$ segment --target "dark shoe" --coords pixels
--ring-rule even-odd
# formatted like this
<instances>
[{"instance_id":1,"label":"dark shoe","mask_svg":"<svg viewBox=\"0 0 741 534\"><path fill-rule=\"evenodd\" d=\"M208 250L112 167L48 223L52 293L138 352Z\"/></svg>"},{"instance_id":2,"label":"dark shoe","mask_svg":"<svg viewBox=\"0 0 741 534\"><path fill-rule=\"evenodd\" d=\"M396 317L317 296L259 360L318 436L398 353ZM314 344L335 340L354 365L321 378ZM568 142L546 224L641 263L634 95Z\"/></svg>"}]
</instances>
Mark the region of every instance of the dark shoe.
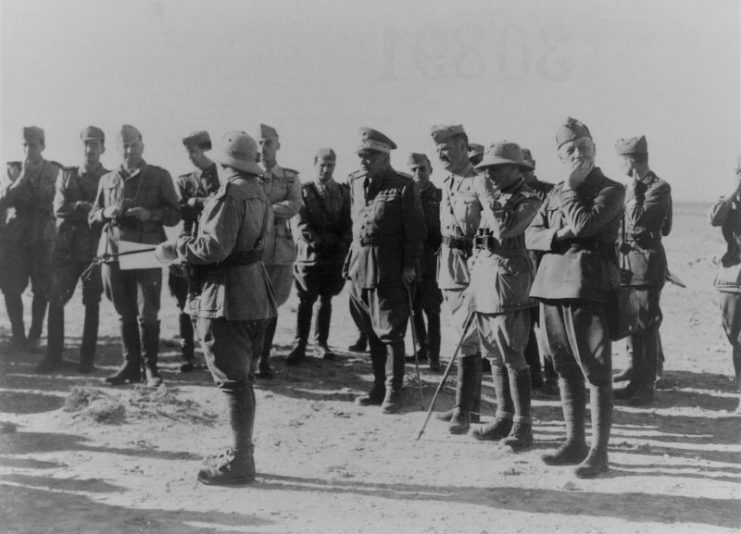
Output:
<instances>
[{"instance_id":1,"label":"dark shoe","mask_svg":"<svg viewBox=\"0 0 741 534\"><path fill-rule=\"evenodd\" d=\"M470 411L455 407L448 426L448 432L452 434L463 434L467 433L470 427Z\"/></svg>"},{"instance_id":2,"label":"dark shoe","mask_svg":"<svg viewBox=\"0 0 741 534\"><path fill-rule=\"evenodd\" d=\"M573 465L580 464L587 456L589 452L585 442L566 441L555 451L551 453L547 453L541 456L542 461L546 464L555 466L562 465Z\"/></svg>"},{"instance_id":3,"label":"dark shoe","mask_svg":"<svg viewBox=\"0 0 741 534\"><path fill-rule=\"evenodd\" d=\"M293 366L298 364L306 360L305 346L300 344L294 347L286 359L286 365Z\"/></svg>"},{"instance_id":4,"label":"dark shoe","mask_svg":"<svg viewBox=\"0 0 741 534\"><path fill-rule=\"evenodd\" d=\"M128 364L124 364L117 372L109 376L104 379L105 383L112 385L122 385L126 383L137 383L141 381L141 376L139 367Z\"/></svg>"},{"instance_id":5,"label":"dark shoe","mask_svg":"<svg viewBox=\"0 0 741 534\"><path fill-rule=\"evenodd\" d=\"M382 385L374 385L368 393L355 399L355 404L359 406L365 406L380 405L383 403L385 396L385 385L381 384Z\"/></svg>"},{"instance_id":6,"label":"dark shoe","mask_svg":"<svg viewBox=\"0 0 741 534\"><path fill-rule=\"evenodd\" d=\"M325 360L332 361L336 360L337 357L336 354L331 351L328 346L324 345L320 345L315 348L314 354L316 358L320 358Z\"/></svg>"},{"instance_id":7,"label":"dark shoe","mask_svg":"<svg viewBox=\"0 0 741 534\"><path fill-rule=\"evenodd\" d=\"M241 458L236 457L232 449L229 449L226 453L220 456L214 463L214 465L204 466L198 473L198 481L207 485L238 485L247 484L254 482L256 473L253 454L248 454Z\"/></svg>"},{"instance_id":8,"label":"dark shoe","mask_svg":"<svg viewBox=\"0 0 741 534\"><path fill-rule=\"evenodd\" d=\"M58 369L62 365L62 360L60 359L44 358L36 367L34 371L37 374L48 374L52 373Z\"/></svg>"},{"instance_id":9,"label":"dark shoe","mask_svg":"<svg viewBox=\"0 0 741 534\"><path fill-rule=\"evenodd\" d=\"M348 350L352 352L366 352L368 343L366 335L361 334L356 341L356 342L349 346Z\"/></svg>"},{"instance_id":10,"label":"dark shoe","mask_svg":"<svg viewBox=\"0 0 741 534\"><path fill-rule=\"evenodd\" d=\"M395 390L387 389L386 394L381 405L381 409L382 413L387 414L394 414L399 412L401 408L401 391Z\"/></svg>"},{"instance_id":11,"label":"dark shoe","mask_svg":"<svg viewBox=\"0 0 741 534\"><path fill-rule=\"evenodd\" d=\"M266 362L265 363L261 363L258 368L258 372L256 374L257 377L263 379L271 379L275 377L275 371L271 368L270 364Z\"/></svg>"},{"instance_id":12,"label":"dark shoe","mask_svg":"<svg viewBox=\"0 0 741 534\"><path fill-rule=\"evenodd\" d=\"M523 423L514 423L508 436L504 438L500 441L500 445L504 446L508 446L515 450L523 450L531 447L533 443L532 425Z\"/></svg>"},{"instance_id":13,"label":"dark shoe","mask_svg":"<svg viewBox=\"0 0 741 534\"><path fill-rule=\"evenodd\" d=\"M586 458L575 468L574 473L578 478L591 478L595 477L601 473L605 472L609 469L608 464L608 458L606 452L601 453L591 450Z\"/></svg>"},{"instance_id":14,"label":"dark shoe","mask_svg":"<svg viewBox=\"0 0 741 534\"><path fill-rule=\"evenodd\" d=\"M479 440L494 441L501 440L509 435L513 427L513 423L511 419L498 418L489 423L472 427L471 436Z\"/></svg>"},{"instance_id":15,"label":"dark shoe","mask_svg":"<svg viewBox=\"0 0 741 534\"><path fill-rule=\"evenodd\" d=\"M428 367L430 371L438 373L442 371L441 365L439 359L436 359L430 358L429 362Z\"/></svg>"}]
</instances>

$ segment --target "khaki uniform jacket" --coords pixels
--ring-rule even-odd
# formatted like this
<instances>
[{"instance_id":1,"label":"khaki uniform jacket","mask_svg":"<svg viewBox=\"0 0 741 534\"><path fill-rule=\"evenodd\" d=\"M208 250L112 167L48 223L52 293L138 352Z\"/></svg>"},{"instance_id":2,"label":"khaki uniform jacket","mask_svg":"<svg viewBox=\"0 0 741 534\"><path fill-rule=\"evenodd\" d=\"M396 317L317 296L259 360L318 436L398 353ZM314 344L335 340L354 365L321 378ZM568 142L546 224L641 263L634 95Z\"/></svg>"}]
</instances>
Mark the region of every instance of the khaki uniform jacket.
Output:
<instances>
[{"instance_id":1,"label":"khaki uniform jacket","mask_svg":"<svg viewBox=\"0 0 741 534\"><path fill-rule=\"evenodd\" d=\"M218 191L220 186L216 164L212 164L211 166L203 170L197 169L190 173L178 176L175 183L181 214L183 221L183 232L187 234L192 234L194 223L197 222L204 205L207 199ZM197 199L197 203L195 207L188 205L189 199Z\"/></svg>"},{"instance_id":2,"label":"khaki uniform jacket","mask_svg":"<svg viewBox=\"0 0 741 534\"><path fill-rule=\"evenodd\" d=\"M95 201L89 216L89 224L104 224L98 248L98 254L117 254L119 240L150 244L157 244L165 241L166 237L163 226L175 226L180 220L178 201L170 174L162 168L144 163L140 168L130 174L122 167L103 176L100 181ZM124 215L120 221L112 221L105 218L103 212L108 206L119 206L125 210L134 207L143 207L151 211L151 219L143 222L134 217Z\"/></svg>"},{"instance_id":3,"label":"khaki uniform jacket","mask_svg":"<svg viewBox=\"0 0 741 534\"><path fill-rule=\"evenodd\" d=\"M725 292L741 292L741 270L739 266L741 262L741 192L737 189L733 194L721 198L715 203L710 212L710 222L712 226L721 227L722 234L726 244L726 251L721 258L718 275L715 281L715 285L718 290Z\"/></svg>"},{"instance_id":4,"label":"khaki uniform jacket","mask_svg":"<svg viewBox=\"0 0 741 534\"><path fill-rule=\"evenodd\" d=\"M96 253L100 236L101 225L97 223L90 225L88 221L89 213L95 200L100 180L102 176L110 172L99 163L96 167L89 169L74 167L64 168L57 180L53 206L56 219L57 237L55 248L58 256L79 263L90 262Z\"/></svg>"},{"instance_id":5,"label":"khaki uniform jacket","mask_svg":"<svg viewBox=\"0 0 741 534\"><path fill-rule=\"evenodd\" d=\"M656 176L653 172L649 172L643 179L634 182L626 191L625 222L626 236L621 248L625 255L621 260L631 272L630 282L623 284L633 286L663 286L667 269L667 260L661 237L669 234L672 220L672 202L670 185Z\"/></svg>"},{"instance_id":6,"label":"khaki uniform jacket","mask_svg":"<svg viewBox=\"0 0 741 534\"><path fill-rule=\"evenodd\" d=\"M387 174L370 179L363 173L351 175L350 192L352 207L352 219L353 241L343 268L343 275L358 287L372 289L384 285L400 285L403 268L415 268L421 255L425 236L424 216L412 179L390 169Z\"/></svg>"},{"instance_id":7,"label":"khaki uniform jacket","mask_svg":"<svg viewBox=\"0 0 741 534\"><path fill-rule=\"evenodd\" d=\"M470 284L470 275L467 264L474 237L480 225L482 207L474 190L474 180L476 173L471 164L460 176L451 174L446 177L443 182L440 210L441 232L443 242L440 249L438 264L438 284L441 290L452 289L464 289ZM450 238L461 239L469 248L469 252L453 247L445 242Z\"/></svg>"},{"instance_id":8,"label":"khaki uniform jacket","mask_svg":"<svg viewBox=\"0 0 741 534\"><path fill-rule=\"evenodd\" d=\"M178 257L192 265L214 267L204 270L200 293L190 292L186 308L192 316L213 319L222 318L233 321L245 321L271 318L276 316L277 308L265 267L259 259L247 265L235 265L227 267L213 265L225 260L234 254L249 252L264 252L272 231L272 209L258 177L230 169L222 177L224 182L216 194L207 201L200 218L197 236L181 236L177 242Z\"/></svg>"},{"instance_id":9,"label":"khaki uniform jacket","mask_svg":"<svg viewBox=\"0 0 741 534\"><path fill-rule=\"evenodd\" d=\"M25 246L33 242L43 241L52 242L56 236L53 209L55 187L61 168L57 163L43 160L39 164L29 164L24 170L21 166L20 174L12 180L7 175L0 185L0 204L7 209L6 222L1 238L4 242L17 243Z\"/></svg>"},{"instance_id":10,"label":"khaki uniform jacket","mask_svg":"<svg viewBox=\"0 0 741 534\"><path fill-rule=\"evenodd\" d=\"M476 305L476 311L483 313L504 313L532 306L536 304L529 296L535 273L533 264L525 246L525 231L535 216L542 202L537 194L526 185L522 179L504 191L498 189L490 179L483 175L478 175L475 180L475 187L479 201L484 208L479 234L484 236L488 246L477 248L468 264L471 270L471 282L469 290Z\"/></svg>"},{"instance_id":11,"label":"khaki uniform jacket","mask_svg":"<svg viewBox=\"0 0 741 534\"><path fill-rule=\"evenodd\" d=\"M350 195L348 186L330 180L325 186L311 181L301 186L302 205L297 216L294 220L295 226L294 234L296 238L298 252L296 262L307 265L342 265L352 240L352 227Z\"/></svg>"},{"instance_id":12,"label":"khaki uniform jacket","mask_svg":"<svg viewBox=\"0 0 741 534\"><path fill-rule=\"evenodd\" d=\"M266 249L263 257L265 265L290 265L294 262L297 252L289 222L291 218L297 215L302 204L301 197L301 182L296 171L276 165L271 169L263 174L264 192L272 204L274 229L271 240L266 243Z\"/></svg>"},{"instance_id":13,"label":"khaki uniform jacket","mask_svg":"<svg viewBox=\"0 0 741 534\"><path fill-rule=\"evenodd\" d=\"M620 285L620 275L617 261L616 244L624 207L625 189L622 185L606 177L596 166L577 190L563 190L563 182L556 185L543 204L525 235L527 249L544 252L530 295L539 299L583 299L604 303L609 291L617 289ZM556 231L567 226L575 236L562 240L556 240Z\"/></svg>"}]
</instances>

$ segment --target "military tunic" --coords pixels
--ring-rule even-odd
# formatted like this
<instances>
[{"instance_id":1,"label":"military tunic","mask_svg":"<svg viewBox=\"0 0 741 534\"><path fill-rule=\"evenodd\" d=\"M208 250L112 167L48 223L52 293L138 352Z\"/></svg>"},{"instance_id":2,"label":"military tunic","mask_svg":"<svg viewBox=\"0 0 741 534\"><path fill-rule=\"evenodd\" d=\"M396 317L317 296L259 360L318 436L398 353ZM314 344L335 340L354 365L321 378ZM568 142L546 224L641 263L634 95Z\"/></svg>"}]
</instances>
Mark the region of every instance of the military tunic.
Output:
<instances>
[{"instance_id":1,"label":"military tunic","mask_svg":"<svg viewBox=\"0 0 741 534\"><path fill-rule=\"evenodd\" d=\"M540 301L540 312L557 373L561 376L579 379L583 376L593 385L600 386L611 382L611 339L607 328L606 303L609 292L619 287L620 279L615 250L625 197L624 187L606 177L596 166L577 190L563 190L563 183L556 185L540 208L530 227L525 231L527 249L542 251L543 255L530 294ZM556 239L556 233L566 226L575 236L565 239Z\"/></svg>"},{"instance_id":2,"label":"military tunic","mask_svg":"<svg viewBox=\"0 0 741 534\"><path fill-rule=\"evenodd\" d=\"M737 350L741 350L741 193L737 190L730 195L721 198L715 203L710 212L710 221L712 226L720 227L726 244L726 250L720 261L719 271L715 281L715 287L720 293L720 306L724 331L729 341Z\"/></svg>"},{"instance_id":3,"label":"military tunic","mask_svg":"<svg viewBox=\"0 0 741 534\"><path fill-rule=\"evenodd\" d=\"M262 258L272 231L271 207L258 178L229 168L223 177L223 184L215 195L206 202L200 218L197 236L180 236L176 246L179 258L199 269L199 284L189 294L187 308L196 321L207 364L217 384L224 388L235 388L252 382L257 355L260 351L266 320L277 315L277 307Z\"/></svg>"},{"instance_id":4,"label":"military tunic","mask_svg":"<svg viewBox=\"0 0 741 534\"><path fill-rule=\"evenodd\" d=\"M471 165L466 168L461 175L448 175L443 182L440 215L442 240L438 262L438 285L442 291L453 318L453 322L457 329L461 328L469 311L465 291L470 283L470 274L467 261L472 256L473 240L480 224L482 208L474 189L474 180L476 173ZM472 329L461 344L461 354L466 355L476 354L479 350L479 339L476 330Z\"/></svg>"}]
</instances>

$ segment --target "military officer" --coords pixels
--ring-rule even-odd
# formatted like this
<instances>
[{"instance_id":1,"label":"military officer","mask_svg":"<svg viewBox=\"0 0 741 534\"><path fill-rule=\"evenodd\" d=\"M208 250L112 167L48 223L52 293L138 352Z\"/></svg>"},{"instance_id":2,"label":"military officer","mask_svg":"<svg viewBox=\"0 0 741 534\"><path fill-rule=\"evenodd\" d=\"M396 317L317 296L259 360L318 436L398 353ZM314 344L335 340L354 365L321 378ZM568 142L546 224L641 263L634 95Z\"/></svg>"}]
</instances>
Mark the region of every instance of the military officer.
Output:
<instances>
[{"instance_id":1,"label":"military officer","mask_svg":"<svg viewBox=\"0 0 741 534\"><path fill-rule=\"evenodd\" d=\"M660 307L660 296L667 270L667 260L661 238L669 233L672 217L671 187L649 168L646 136L625 139L617 139L616 152L622 159L623 171L631 178L626 195L624 236L621 230L621 253L630 272L630 279L622 284L630 287L630 299L633 309L630 315L634 320L629 338L630 370L621 376L629 381L624 387L614 390L614 399L628 399L628 404L639 406L652 401L660 351L659 328L663 317Z\"/></svg>"},{"instance_id":2,"label":"military officer","mask_svg":"<svg viewBox=\"0 0 741 534\"><path fill-rule=\"evenodd\" d=\"M491 423L473 428L472 434L478 439L501 440L501 444L517 449L529 448L533 441L530 411L531 381L530 370L524 354L530 328L530 309L536 303L528 297L534 276L534 267L525 246L524 231L533 219L542 201L525 183L522 171L530 169L518 144L506 141L490 144L476 170L482 173L475 178L474 184L476 195L484 210L480 226L475 239L475 252L471 260L471 283L469 287L476 311L476 319L482 353L490 360L497 403L497 415Z\"/></svg>"},{"instance_id":3,"label":"military officer","mask_svg":"<svg viewBox=\"0 0 741 534\"><path fill-rule=\"evenodd\" d=\"M482 208L474 188L476 172L469 160L468 147L468 138L462 125L436 125L431 128L431 135L441 164L448 173L443 182L440 212L442 241L438 261L438 285L451 312L454 324L459 328L464 324L469 308L466 290L470 282L470 274L467 263L472 254L474 237L480 225ZM463 341L460 350L461 356L457 369L456 399L454 409L439 414L439 418L449 421L448 429L450 433L459 434L468 432L471 423L479 420L482 366L478 334L475 328L471 328Z\"/></svg>"},{"instance_id":4,"label":"military officer","mask_svg":"<svg viewBox=\"0 0 741 534\"><path fill-rule=\"evenodd\" d=\"M350 298L350 312L358 328L367 334L369 340L374 380L373 386L368 394L355 400L361 406L380 405L383 413L399 412L404 374L404 335L409 314L407 290L414 280L416 264L420 257L425 236L424 216L411 179L394 171L390 163L390 153L397 145L384 134L371 128L360 128L361 141L357 151L362 169L351 175L350 192L352 206L353 240L342 272L351 283Z\"/></svg>"},{"instance_id":5,"label":"military officer","mask_svg":"<svg viewBox=\"0 0 741 534\"><path fill-rule=\"evenodd\" d=\"M256 474L252 442L256 405L253 385L255 360L262 346L262 337L267 321L278 313L262 258L272 227L271 204L264 191L260 177L262 170L257 163L258 153L257 143L244 132L234 131L224 136L218 160L222 166L221 177L222 184L216 194L205 202L196 235L184 234L176 240L160 245L157 252L160 257L186 262L194 268L196 281L190 285L187 308L196 322L198 334L209 370L228 401L233 447L215 461L209 462L199 471L198 480L206 485L233 485L253 482Z\"/></svg>"},{"instance_id":6,"label":"military officer","mask_svg":"<svg viewBox=\"0 0 741 534\"><path fill-rule=\"evenodd\" d=\"M336 163L336 154L332 148L323 148L318 150L314 158L315 180L301 185L302 206L296 219L294 219L298 253L293 269L295 285L299 298L294 346L286 362L290 365L295 365L306 358L305 352L310 328L313 304L319 299L319 306L314 326L315 356L330 360L336 358L328 346L328 337L332 311L332 298L338 294L344 285L342 267L352 236L349 188L333 180L333 174Z\"/></svg>"},{"instance_id":7,"label":"military officer","mask_svg":"<svg viewBox=\"0 0 741 534\"><path fill-rule=\"evenodd\" d=\"M425 154L411 153L408 160L408 167L412 174L420 199L425 218L426 238L419 264L419 270L414 295L414 325L417 340L421 345L417 354L419 362L429 360L429 368L435 372L440 371L440 345L441 341L440 322L440 305L443 299L442 294L437 284L437 252L441 244L440 221L440 204L442 193L430 180L432 169L430 161Z\"/></svg>"},{"instance_id":8,"label":"military officer","mask_svg":"<svg viewBox=\"0 0 741 534\"><path fill-rule=\"evenodd\" d=\"M7 223L3 231L0 251L0 283L5 299L6 307L11 324L13 347L20 348L36 345L40 338L47 307L55 239L53 204L55 186L61 167L56 163L45 160L42 154L45 148L45 132L37 126L23 127L22 135L25 160L21 163L9 166L9 174L0 186L0 203L8 210ZM30 278L33 295L32 304L32 320L27 339L23 320L23 305L21 296Z\"/></svg>"},{"instance_id":9,"label":"military officer","mask_svg":"<svg viewBox=\"0 0 741 534\"><path fill-rule=\"evenodd\" d=\"M82 300L85 309L79 367L81 373L87 374L92 372L98 334L99 310L102 291L102 282L99 268L87 270L95 255L100 235L100 224L88 225L88 216L95 199L101 177L109 172L102 164L100 159L105 150L105 134L99 127L89 126L82 130L80 137L84 146L85 160L81 168L75 167L64 168L57 181L54 202L54 213L56 217L57 235L53 261L53 267L49 302L47 351L45 357L36 369L38 373L53 372L62 361L65 324L64 308L73 295L78 279L82 279Z\"/></svg>"},{"instance_id":10,"label":"military officer","mask_svg":"<svg viewBox=\"0 0 741 534\"><path fill-rule=\"evenodd\" d=\"M293 279L293 265L297 252L288 221L298 213L301 206L301 184L297 171L279 166L276 158L280 145L278 133L273 127L261 123L259 141L261 152L261 160L264 170L263 177L266 194L272 203L274 232L271 232L271 241L266 244L264 263L268 272L277 303L279 307L288 299ZM277 322L277 316L271 318L266 328L263 348L261 352L257 376L261 378L269 378L275 375L269 363L269 358Z\"/></svg>"},{"instance_id":11,"label":"military officer","mask_svg":"<svg viewBox=\"0 0 741 534\"><path fill-rule=\"evenodd\" d=\"M533 388L539 389L550 395L558 395L557 376L553 367L552 361L545 337L540 326L538 305L531 309L531 326L527 346L525 350L525 357L531 370ZM553 183L540 181L535 174L536 163L529 148L522 148L524 161L530 165L531 169L522 171L526 184L543 202L553 188ZM531 258L536 268L539 264L541 254L535 251L530 251ZM541 355L543 360L541 365Z\"/></svg>"},{"instance_id":12,"label":"military officer","mask_svg":"<svg viewBox=\"0 0 741 534\"><path fill-rule=\"evenodd\" d=\"M164 226L175 226L180 220L178 201L170 174L164 169L147 163L142 157L144 146L141 134L133 125L123 125L117 137L118 147L122 157L122 165L101 178L93 207L89 215L89 223L104 225L97 253L113 255L118 253L119 240L156 245L166 240ZM114 374L105 379L108 384L115 385L141 381L141 361L143 356L147 385L154 387L162 383L157 364L160 328L158 317L160 305L162 273L160 268L121 270L115 257L102 265L102 276L105 292L119 316L124 363Z\"/></svg>"},{"instance_id":13,"label":"military officer","mask_svg":"<svg viewBox=\"0 0 741 534\"><path fill-rule=\"evenodd\" d=\"M205 203L220 187L216 164L205 154L213 147L208 131L196 131L183 138L182 142L195 169L191 172L178 177L175 184L175 189L178 196L183 225L182 231L183 235L196 235L199 217ZM197 369L194 351L194 332L191 319L185 308L188 289L188 270L181 264L172 264L170 268L168 282L171 293L176 299L179 310L179 331L181 338L181 354L183 363L180 368L181 372L189 372Z\"/></svg>"},{"instance_id":14,"label":"military officer","mask_svg":"<svg viewBox=\"0 0 741 534\"><path fill-rule=\"evenodd\" d=\"M559 382L567 439L556 451L543 455L543 461L550 465L578 464L575 471L577 477L593 477L608 469L607 449L612 417L611 337L608 329L606 300L609 292L619 288L619 275L615 250L625 197L624 187L606 177L595 163L596 148L588 127L576 119L570 118L559 128L556 138L559 157L568 173L567 179L556 185L526 232L526 247L544 252L530 294L540 302L540 316L545 328ZM587 451L584 433L585 401L585 381L589 384L592 433L591 449Z\"/></svg>"}]
</instances>

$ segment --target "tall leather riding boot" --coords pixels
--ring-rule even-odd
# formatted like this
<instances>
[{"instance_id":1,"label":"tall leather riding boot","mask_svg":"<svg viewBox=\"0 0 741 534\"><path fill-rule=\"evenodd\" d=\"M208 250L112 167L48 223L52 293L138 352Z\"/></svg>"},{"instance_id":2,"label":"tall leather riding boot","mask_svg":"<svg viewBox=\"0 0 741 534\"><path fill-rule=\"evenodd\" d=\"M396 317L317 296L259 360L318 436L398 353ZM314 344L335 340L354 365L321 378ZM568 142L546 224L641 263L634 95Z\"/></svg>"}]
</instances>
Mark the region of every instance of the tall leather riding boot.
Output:
<instances>
[{"instance_id":1,"label":"tall leather riding boot","mask_svg":"<svg viewBox=\"0 0 741 534\"><path fill-rule=\"evenodd\" d=\"M286 365L295 365L306 359L305 351L311 326L312 308L313 303L306 299L300 299L296 316L296 331L292 350L286 360Z\"/></svg>"},{"instance_id":2,"label":"tall leather riding boot","mask_svg":"<svg viewBox=\"0 0 741 534\"><path fill-rule=\"evenodd\" d=\"M528 341L524 352L525 360L529 367L532 381L532 387L538 389L543 386L543 377L539 350L534 329L531 327L529 334Z\"/></svg>"},{"instance_id":3,"label":"tall leather riding boot","mask_svg":"<svg viewBox=\"0 0 741 534\"><path fill-rule=\"evenodd\" d=\"M638 377L638 386L633 396L628 399L628 404L632 406L640 406L652 402L655 388L657 367L659 355L658 331L647 334L643 336L643 357L640 375Z\"/></svg>"},{"instance_id":4,"label":"tall leather riding boot","mask_svg":"<svg viewBox=\"0 0 741 534\"><path fill-rule=\"evenodd\" d=\"M441 333L440 314L439 310L431 310L426 312L427 322L427 339L426 337L427 353L430 370L437 372L441 371L440 360Z\"/></svg>"},{"instance_id":5,"label":"tall leather riding boot","mask_svg":"<svg viewBox=\"0 0 741 534\"><path fill-rule=\"evenodd\" d=\"M405 367L405 350L403 340L386 345L387 355L385 370L386 378L386 387L384 399L381 408L382 412L387 414L396 413L400 410L402 401L401 394L404 379Z\"/></svg>"},{"instance_id":6,"label":"tall leather riding boot","mask_svg":"<svg viewBox=\"0 0 741 534\"><path fill-rule=\"evenodd\" d=\"M160 322L154 322L140 323L140 332L143 351L144 368L147 386L152 387L157 387L163 382L158 370L158 360L160 329Z\"/></svg>"},{"instance_id":7,"label":"tall leather riding boot","mask_svg":"<svg viewBox=\"0 0 741 534\"><path fill-rule=\"evenodd\" d=\"M136 318L127 320L121 319L120 322L121 338L124 363L114 374L107 377L104 381L111 385L119 385L129 382L141 382L141 343L138 324Z\"/></svg>"},{"instance_id":8,"label":"tall leather riding boot","mask_svg":"<svg viewBox=\"0 0 741 534\"><path fill-rule=\"evenodd\" d=\"M614 398L621 400L629 399L636 393L645 373L645 356L647 338L645 334L634 334L630 336L630 343L632 348L631 357L631 374L627 384L614 390Z\"/></svg>"},{"instance_id":9,"label":"tall leather riding boot","mask_svg":"<svg viewBox=\"0 0 741 534\"><path fill-rule=\"evenodd\" d=\"M215 465L202 468L199 472L198 479L202 483L210 485L228 485L245 484L254 481L256 473L252 440L256 407L254 391L250 385L245 385L241 387L222 389L227 397L230 415L230 422L233 435L233 448L227 454L223 461Z\"/></svg>"},{"instance_id":10,"label":"tall leather riding boot","mask_svg":"<svg viewBox=\"0 0 741 534\"><path fill-rule=\"evenodd\" d=\"M629 380L632 378L634 370L633 336L629 336L626 340L626 351L628 355L628 362L625 368L621 371L613 375L612 380L614 382L620 382Z\"/></svg>"},{"instance_id":11,"label":"tall leather riding boot","mask_svg":"<svg viewBox=\"0 0 741 534\"><path fill-rule=\"evenodd\" d=\"M23 315L23 302L20 294L4 293L5 305L11 325L12 338L11 342L14 348L21 349L25 347L26 343L26 339Z\"/></svg>"},{"instance_id":12,"label":"tall leather riding boot","mask_svg":"<svg viewBox=\"0 0 741 534\"><path fill-rule=\"evenodd\" d=\"M477 370L480 366L480 355L476 354L470 355L462 355L459 361L456 388L456 402L448 428L449 433L454 434L462 434L468 432L470 425L470 421L471 413L478 375Z\"/></svg>"},{"instance_id":13,"label":"tall leather riding boot","mask_svg":"<svg viewBox=\"0 0 741 534\"><path fill-rule=\"evenodd\" d=\"M549 465L570 465L579 464L587 455L584 426L586 393L583 378L566 378L560 377L558 381L560 392L562 408L566 430L566 440L555 452L543 454L542 458L543 462Z\"/></svg>"},{"instance_id":14,"label":"tall leather riding boot","mask_svg":"<svg viewBox=\"0 0 741 534\"><path fill-rule=\"evenodd\" d=\"M372 371L374 379L372 387L368 394L358 397L355 402L360 406L381 405L384 401L386 389L386 359L387 361L386 347L376 338L371 338L370 342Z\"/></svg>"},{"instance_id":15,"label":"tall leather riding boot","mask_svg":"<svg viewBox=\"0 0 741 534\"><path fill-rule=\"evenodd\" d=\"M275 374L270 364L269 359L272 348L272 345L277 325L277 317L275 317L267 320L264 335L263 344L258 365L258 371L256 376L260 378L273 378Z\"/></svg>"},{"instance_id":16,"label":"tall leather riding boot","mask_svg":"<svg viewBox=\"0 0 741 534\"><path fill-rule=\"evenodd\" d=\"M592 442L588 455L575 469L575 475L580 478L588 478L596 476L600 473L608 470L608 446L611 428L613 406L612 383L599 386L590 386L590 405L592 429Z\"/></svg>"},{"instance_id":17,"label":"tall leather riding boot","mask_svg":"<svg viewBox=\"0 0 741 534\"><path fill-rule=\"evenodd\" d=\"M511 392L509 374L505 366L501 365L497 365L492 362L492 377L497 405L497 409L494 420L488 423L474 427L471 434L477 439L482 440L500 440L508 436L512 428L514 412L515 408Z\"/></svg>"},{"instance_id":18,"label":"tall leather riding boot","mask_svg":"<svg viewBox=\"0 0 741 534\"><path fill-rule=\"evenodd\" d=\"M332 313L332 305L330 296L320 296L318 309L315 320L314 329L315 355L324 359L333 360L337 357L328 347L328 338Z\"/></svg>"},{"instance_id":19,"label":"tall leather riding boot","mask_svg":"<svg viewBox=\"0 0 741 534\"><path fill-rule=\"evenodd\" d=\"M64 306L52 305L49 307L47 331L47 346L45 358L36 366L35 373L42 374L53 372L62 362L62 358L64 347Z\"/></svg>"},{"instance_id":20,"label":"tall leather riding boot","mask_svg":"<svg viewBox=\"0 0 741 534\"><path fill-rule=\"evenodd\" d=\"M480 423L481 403L481 392L483 376L483 359L480 353L475 353L475 364L474 368L476 373L474 381L473 393L472 397L471 406L470 423Z\"/></svg>"},{"instance_id":21,"label":"tall leather riding boot","mask_svg":"<svg viewBox=\"0 0 741 534\"><path fill-rule=\"evenodd\" d=\"M194 332L191 317L186 313L181 312L179 315L179 331L181 338L181 354L182 360L186 363L194 364L195 358L194 349L195 351Z\"/></svg>"},{"instance_id":22,"label":"tall leather riding boot","mask_svg":"<svg viewBox=\"0 0 741 534\"><path fill-rule=\"evenodd\" d=\"M530 367L518 370L508 370L508 376L511 396L514 406L514 411L513 424L510 432L508 436L501 440L500 444L511 447L516 450L521 450L531 447L533 443L532 420L530 413L531 401L531 389L532 381Z\"/></svg>"},{"instance_id":23,"label":"tall leather riding boot","mask_svg":"<svg viewBox=\"0 0 741 534\"><path fill-rule=\"evenodd\" d=\"M99 322L99 305L97 302L85 305L85 313L83 331L80 353L80 358L79 371L82 373L91 373L94 369L93 364L95 355L98 336Z\"/></svg>"},{"instance_id":24,"label":"tall leather riding boot","mask_svg":"<svg viewBox=\"0 0 741 534\"><path fill-rule=\"evenodd\" d=\"M42 334L43 324L46 313L48 301L45 295L38 294L34 294L32 301L32 320L27 339L29 344L36 344L39 340Z\"/></svg>"}]
</instances>

